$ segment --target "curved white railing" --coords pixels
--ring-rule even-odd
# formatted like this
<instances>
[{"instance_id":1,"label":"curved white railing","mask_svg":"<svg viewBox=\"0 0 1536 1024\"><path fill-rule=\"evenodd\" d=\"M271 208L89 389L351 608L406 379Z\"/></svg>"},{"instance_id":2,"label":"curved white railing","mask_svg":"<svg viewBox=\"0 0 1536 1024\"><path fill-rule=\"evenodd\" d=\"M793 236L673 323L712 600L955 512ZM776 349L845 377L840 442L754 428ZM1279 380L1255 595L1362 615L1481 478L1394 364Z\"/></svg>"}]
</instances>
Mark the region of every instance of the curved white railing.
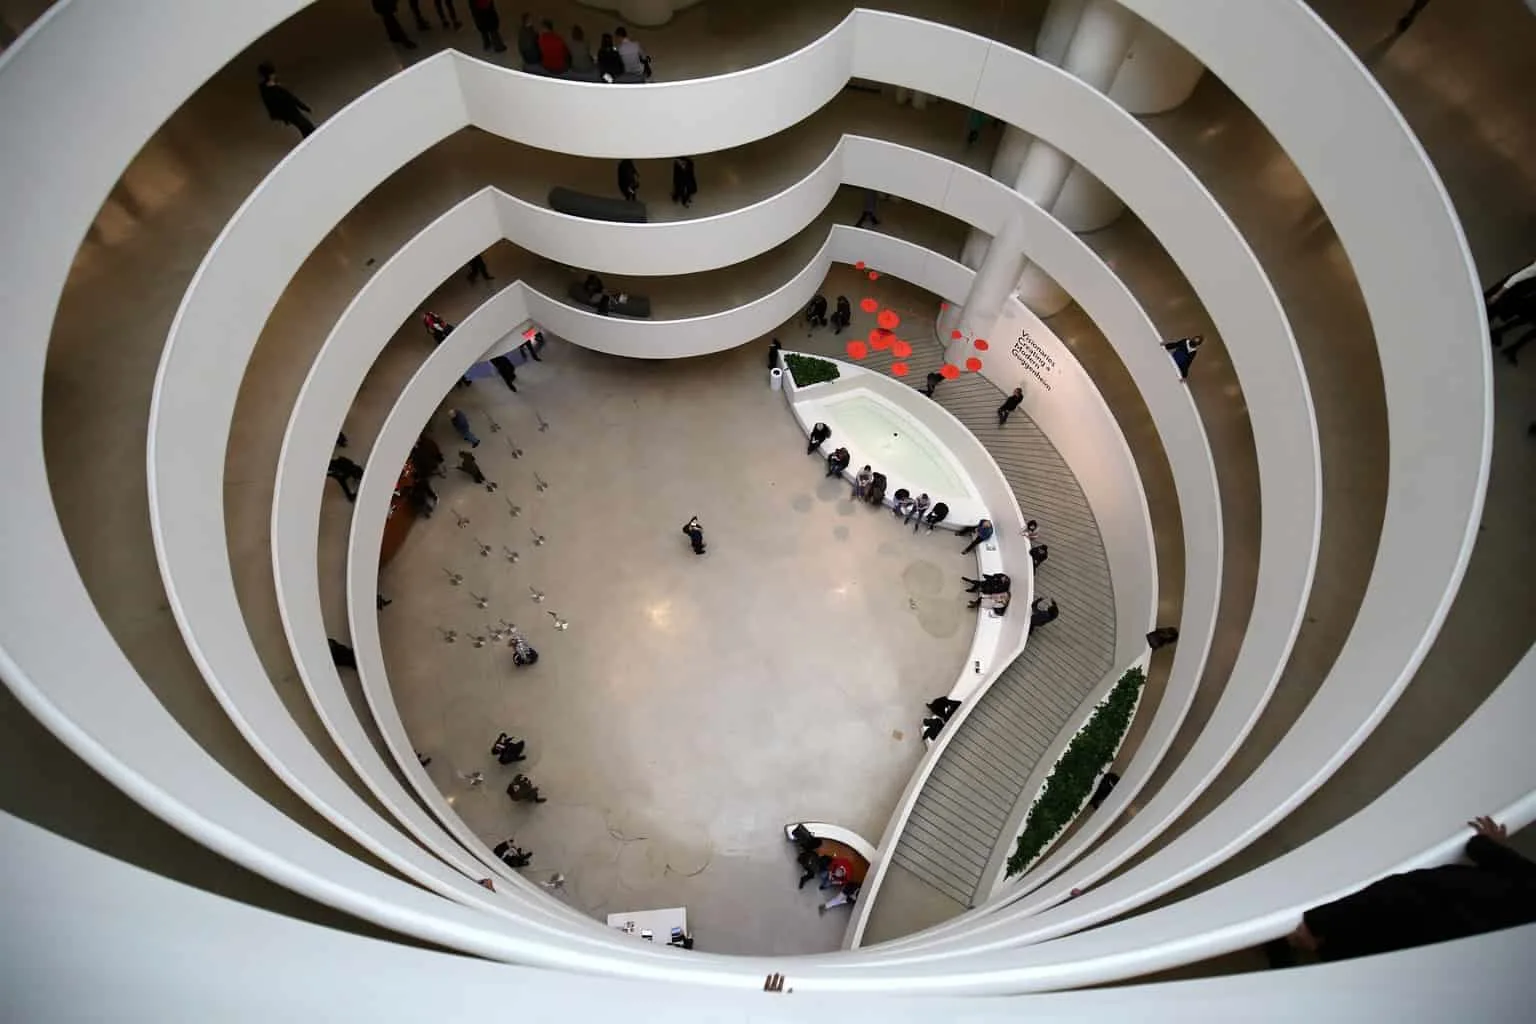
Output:
<instances>
[{"instance_id":1,"label":"curved white railing","mask_svg":"<svg viewBox=\"0 0 1536 1024\"><path fill-rule=\"evenodd\" d=\"M206 429L222 394L238 391L240 354L253 349L257 332L236 326L264 321L293 270L324 233L313 212L331 202L339 212L435 138L461 127L473 89L458 90L448 54L425 62L359 99L286 159L230 223L208 259L225 269L216 288L204 288L210 269L200 271L174 324L157 388L150 445L151 476L175 465L207 465L228 431ZM204 670L226 701L243 700L268 709L262 720L284 732L293 746L307 742L281 707L243 630L226 561L203 557L215 542L207 524L221 521L222 492L209 481L185 480L187 490L164 496L151 487L164 577L180 624L189 635L201 630L191 619L218 619L218 645L196 644L203 651L228 652L228 663ZM1217 215L1217 234L1198 240L1229 257L1220 269L1230 291L1233 265L1250 269L1246 282L1269 300L1257 315L1235 311L1254 337L1270 339L1270 347L1253 349L1268 365L1270 385L1250 402L1255 414L1268 406L1279 421L1276 430L1258 433L1261 471L1282 463L1263 457L1269 447L1315 454L1315 435L1293 345L1258 265L1226 219ZM582 329L596 314L548 301L532 314L556 332L610 352L682 355L720 348L720 339L762 333L788 317L779 303L755 303L761 323L733 319L733 331L723 332L718 315L668 323L641 322L619 335ZM1283 563L1290 582L1271 572L1257 602L1290 591L1293 603L1285 622L1298 620L1310 578L1312 557L1294 558L1295 551L1316 552L1316 464L1310 473L1295 479L1275 469L1264 489L1276 496L1278 527L1265 532L1260 564L1278 548L1291 554ZM1010 62L1046 73L1035 92L1040 106L1061 103L1108 115L1131 144L1122 157L1142 157L1166 171L1164 184L1176 193L1188 190L1197 209L1215 210L1203 188L1138 123L1068 77L1010 49L1000 48L989 66ZM356 801L318 757L299 754L315 777L301 784L311 797L326 793L316 808L339 824L340 809ZM1280 669L1278 660L1266 671L1251 672L1250 712L1236 731L1209 742L1222 764L1241 740ZM894 32L890 44L911 49L920 45L925 23L881 16L872 21L875 35ZM168 380L197 380L192 403L180 408L164 402ZM912 263L887 270L910 281L927 279L929 257L914 249ZM356 151L371 135L370 160L362 172L338 155ZM221 352L183 341L206 333L226 339ZM809 278L796 278L778 290L778 297L808 293ZM502 92L532 79L496 70ZM271 759L282 759L291 781L300 781L279 749L261 745ZM977 39L944 30L940 37L968 47ZM1292 419L1283 412L1288 393L1303 415ZM178 599L178 589L203 594L195 604ZM608 270L605 251L590 260L595 269ZM161 455L161 444L168 441L185 451ZM1200 227L1200 217L1189 213L1179 223ZM246 267L235 290L232 267ZM1195 782L1194 793L1214 774L1214 768ZM691 83L694 88L712 88L712 79ZM308 184L315 175L327 176L321 185ZM955 288L934 289L955 299ZM1136 833L1116 837L1128 846ZM1282 634L1287 649L1294 627ZM604 338L624 341L605 347Z\"/></svg>"},{"instance_id":2,"label":"curved white railing","mask_svg":"<svg viewBox=\"0 0 1536 1024\"><path fill-rule=\"evenodd\" d=\"M8 249L0 266L0 299L8 299L15 344L0 407L7 438L19 439L0 550L6 614L0 620L6 679L21 700L74 750L149 807L206 843L285 883L394 927L463 948L501 948L470 915L367 869L280 817L196 747L145 690L92 610L49 506L37 423L48 317L58 298L74 247L111 183L157 122L222 60L299 5L254 3L212 13L196 4L123 12L73 1L57 6L0 59L0 123L9 132L47 117L49 131L28 131L29 145L6 147L0 163L0 201L13 204L11 222L37 226L24 257ZM1074 904L1103 916L1113 889L1145 869L1192 871L1227 853L1306 795L1370 728L1423 657L1464 568L1488 466L1488 366L1480 335L1481 312L1464 243L1439 183L1411 137L1369 78L1315 19L1297 5L1270 3L1252 18L1208 4L1181 6L1162 0L1127 0L1190 48L1260 114L1312 182L1351 256L1379 337L1392 438L1390 488L1378 562L1358 620L1332 675L1291 735L1238 794L1161 854ZM1353 885L1363 857L1422 847L1446 826L1369 831L1352 820L1339 828L1361 855L1331 859L1306 878L1295 853L1268 865L1294 887L1286 897L1233 884L1131 922L1012 954L1013 961L1048 949L1065 956L1094 943L1161 941L1164 963L1197 958L1223 943L1269 931L1323 884ZM1398 808L1444 810L1450 800L1511 791L1510 766L1529 768L1516 748L1494 771L1433 756L1394 790ZM1472 741L1497 740L1502 723L1482 711L1531 712L1502 699L1508 684L1446 744L1465 756ZM1077 977L1124 976L1156 959L1127 945L1123 957L1081 965ZM903 84L939 93L955 64L923 61ZM1432 399L1442 408L1477 411L1453 423L1414 424L1413 413ZM94 68L92 77L66 89L56 71L74 61ZM90 137L93 160L73 160L64 148ZM992 113L1019 101L1006 94L973 104ZM1236 357L1241 334L1212 306ZM1455 539L1427 553L1417 541L1426 535ZM676 979L705 980L701 958ZM115 95L89 89L90 80L121 86ZM587 960L592 969L615 969L614 958ZM1227 920L1220 937L1196 930ZM1211 914L1212 896L1236 897ZM1293 71L1301 65L1310 72L1298 86ZM1422 637L1406 651L1398 636ZM855 55L870 46L861 28ZM1275 568L1261 563L1261 588ZM1255 298L1236 288L1235 305ZM1179 209L1158 219L1203 213Z\"/></svg>"}]
</instances>

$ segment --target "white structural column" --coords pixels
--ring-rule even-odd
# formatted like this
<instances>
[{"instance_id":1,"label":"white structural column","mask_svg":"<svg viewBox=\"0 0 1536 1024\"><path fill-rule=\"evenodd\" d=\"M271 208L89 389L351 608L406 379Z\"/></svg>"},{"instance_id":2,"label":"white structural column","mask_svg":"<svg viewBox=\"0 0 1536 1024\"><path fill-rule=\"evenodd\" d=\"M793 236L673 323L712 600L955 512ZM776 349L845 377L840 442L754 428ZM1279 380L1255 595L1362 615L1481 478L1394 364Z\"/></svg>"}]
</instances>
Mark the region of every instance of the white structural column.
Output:
<instances>
[{"instance_id":1,"label":"white structural column","mask_svg":"<svg viewBox=\"0 0 1536 1024\"><path fill-rule=\"evenodd\" d=\"M951 306L938 319L939 340L945 347L946 361L956 363L964 359L970 338L988 336L999 318L1005 302L1012 293L1024 263L1023 251L1024 233L1021 219L1012 216L1001 228L973 280L964 306L959 309ZM950 336L957 325L965 333L965 337L953 341Z\"/></svg>"},{"instance_id":2,"label":"white structural column","mask_svg":"<svg viewBox=\"0 0 1536 1024\"><path fill-rule=\"evenodd\" d=\"M1164 112L1180 104L1190 96L1204 70L1200 62L1166 35L1113 0L1056 0L1050 5L1037 38L1037 54L1108 95L1132 113L1140 115ZM1101 229L1114 221L1124 209L1118 197L1090 173L1054 147L1008 125L1001 140L990 173L997 180L1013 184L1019 192L1047 210L1071 230L1081 233ZM1024 267L1017 288L1020 298L1039 316L1053 316L1071 300L1050 278L1031 264ZM990 241L983 233L972 231L960 260L979 272Z\"/></svg>"}]
</instances>

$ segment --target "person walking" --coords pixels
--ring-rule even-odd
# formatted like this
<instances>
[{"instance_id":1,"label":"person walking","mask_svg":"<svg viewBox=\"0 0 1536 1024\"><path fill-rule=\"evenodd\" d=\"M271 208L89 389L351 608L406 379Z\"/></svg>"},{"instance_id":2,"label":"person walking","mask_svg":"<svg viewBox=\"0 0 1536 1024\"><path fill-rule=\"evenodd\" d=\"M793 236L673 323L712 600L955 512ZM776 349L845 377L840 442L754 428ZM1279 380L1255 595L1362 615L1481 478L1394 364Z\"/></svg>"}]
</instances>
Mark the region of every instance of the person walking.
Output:
<instances>
[{"instance_id":1,"label":"person walking","mask_svg":"<svg viewBox=\"0 0 1536 1024\"><path fill-rule=\"evenodd\" d=\"M876 227L881 223L876 213L877 207L878 195L875 190L866 188L863 197L863 208L860 216L856 224L856 228L862 228L867 221Z\"/></svg>"},{"instance_id":2,"label":"person walking","mask_svg":"<svg viewBox=\"0 0 1536 1024\"><path fill-rule=\"evenodd\" d=\"M448 322L434 312L426 311L423 317L423 323L435 344L441 344L455 329L454 325Z\"/></svg>"},{"instance_id":3,"label":"person walking","mask_svg":"<svg viewBox=\"0 0 1536 1024\"><path fill-rule=\"evenodd\" d=\"M315 125L304 115L312 111L306 104L278 82L275 66L270 62L263 62L258 67L260 96L271 120L295 127L300 133L302 138L307 138L315 129Z\"/></svg>"},{"instance_id":4,"label":"person walking","mask_svg":"<svg viewBox=\"0 0 1536 1024\"><path fill-rule=\"evenodd\" d=\"M1031 606L1031 617L1027 633L1031 634L1037 629L1054 621L1059 615L1059 609L1054 599L1048 599L1044 597L1036 597Z\"/></svg>"},{"instance_id":5,"label":"person walking","mask_svg":"<svg viewBox=\"0 0 1536 1024\"><path fill-rule=\"evenodd\" d=\"M514 803L523 802L542 803L547 801L541 796L539 788L526 775L518 774L508 786L506 792Z\"/></svg>"},{"instance_id":6,"label":"person walking","mask_svg":"<svg viewBox=\"0 0 1536 1024\"><path fill-rule=\"evenodd\" d=\"M490 362L502 378L507 387L515 394L518 390L516 384L516 368L512 361L504 355L491 357Z\"/></svg>"},{"instance_id":7,"label":"person walking","mask_svg":"<svg viewBox=\"0 0 1536 1024\"><path fill-rule=\"evenodd\" d=\"M702 527L697 516L693 516L682 528L682 532L688 537L693 551L697 556L705 553L706 549Z\"/></svg>"},{"instance_id":8,"label":"person walking","mask_svg":"<svg viewBox=\"0 0 1536 1024\"><path fill-rule=\"evenodd\" d=\"M518 348L519 353L534 361L543 361L537 352L547 343L542 331L534 330L532 337L525 337L524 341Z\"/></svg>"},{"instance_id":9,"label":"person walking","mask_svg":"<svg viewBox=\"0 0 1536 1024\"><path fill-rule=\"evenodd\" d=\"M768 353L768 360L767 365L770 370L781 367L781 355L782 345L776 337L772 339Z\"/></svg>"},{"instance_id":10,"label":"person walking","mask_svg":"<svg viewBox=\"0 0 1536 1024\"><path fill-rule=\"evenodd\" d=\"M624 199L636 202L640 181L638 170L633 160L627 158L619 161L617 171L618 187Z\"/></svg>"},{"instance_id":11,"label":"person walking","mask_svg":"<svg viewBox=\"0 0 1536 1024\"><path fill-rule=\"evenodd\" d=\"M943 382L943 375L935 371L930 371L925 378L925 386L922 390L923 394L928 397L933 397L939 384Z\"/></svg>"},{"instance_id":12,"label":"person walking","mask_svg":"<svg viewBox=\"0 0 1536 1024\"><path fill-rule=\"evenodd\" d=\"M672 201L680 203L686 208L691 206L692 199L698 189L693 159L687 157L676 157L673 162L672 175L673 173Z\"/></svg>"},{"instance_id":13,"label":"person walking","mask_svg":"<svg viewBox=\"0 0 1536 1024\"><path fill-rule=\"evenodd\" d=\"M969 527L959 532L961 536L974 533L974 537L968 545L962 550L962 554L968 554L980 545L991 539L994 534L994 528L992 523L989 519L983 518L973 527Z\"/></svg>"},{"instance_id":14,"label":"person walking","mask_svg":"<svg viewBox=\"0 0 1536 1024\"><path fill-rule=\"evenodd\" d=\"M822 444L832 436L832 432L829 426L823 422L818 422L813 425L810 433L806 453L811 454L820 448Z\"/></svg>"},{"instance_id":15,"label":"person walking","mask_svg":"<svg viewBox=\"0 0 1536 1024\"><path fill-rule=\"evenodd\" d=\"M1000 428L1005 425L1009 417L1019 406L1022 402L1024 397L1022 388L1018 387L1010 394L998 408L997 412L998 424Z\"/></svg>"},{"instance_id":16,"label":"person walking","mask_svg":"<svg viewBox=\"0 0 1536 1024\"><path fill-rule=\"evenodd\" d=\"M1029 555L1032 561L1033 568L1036 570L1048 559L1048 546L1042 543L1033 545L1029 550Z\"/></svg>"},{"instance_id":17,"label":"person walking","mask_svg":"<svg viewBox=\"0 0 1536 1024\"><path fill-rule=\"evenodd\" d=\"M487 282L495 280L489 273L483 254L476 254L467 265L467 281L472 284L481 278Z\"/></svg>"},{"instance_id":18,"label":"person walking","mask_svg":"<svg viewBox=\"0 0 1536 1024\"><path fill-rule=\"evenodd\" d=\"M407 36L398 19L398 0L372 0L372 7L383 23L388 39L396 45L408 50L417 49L417 44Z\"/></svg>"},{"instance_id":19,"label":"person walking","mask_svg":"<svg viewBox=\"0 0 1536 1024\"><path fill-rule=\"evenodd\" d=\"M605 33L601 35L596 61L598 71L605 82L612 83L617 82L624 74L624 62L617 49L612 35Z\"/></svg>"},{"instance_id":20,"label":"person walking","mask_svg":"<svg viewBox=\"0 0 1536 1024\"><path fill-rule=\"evenodd\" d=\"M468 476L477 484L484 485L488 491L494 491L499 486L494 482L488 481L473 454L468 451L461 450L459 454L460 462L459 469Z\"/></svg>"},{"instance_id":21,"label":"person walking","mask_svg":"<svg viewBox=\"0 0 1536 1024\"><path fill-rule=\"evenodd\" d=\"M570 31L568 49L570 60L570 68L572 72L585 75L594 71L596 65L593 54L586 40L584 31L580 25L573 24Z\"/></svg>"},{"instance_id":22,"label":"person walking","mask_svg":"<svg viewBox=\"0 0 1536 1024\"><path fill-rule=\"evenodd\" d=\"M571 66L571 52L564 39L555 30L553 21L545 18L542 22L542 29L537 38L537 46L539 53L539 63L551 74L564 74Z\"/></svg>"},{"instance_id":23,"label":"person walking","mask_svg":"<svg viewBox=\"0 0 1536 1024\"><path fill-rule=\"evenodd\" d=\"M337 456L330 461L327 473L328 477L336 480L340 486L346 499L350 502L355 502L357 493L356 488L350 485L355 481L360 481L363 474L363 467L345 456Z\"/></svg>"},{"instance_id":24,"label":"person walking","mask_svg":"<svg viewBox=\"0 0 1536 1024\"><path fill-rule=\"evenodd\" d=\"M461 438L473 448L478 447L480 442L477 436L471 431L467 415L462 410L452 409L449 413L450 422Z\"/></svg>"},{"instance_id":25,"label":"person walking","mask_svg":"<svg viewBox=\"0 0 1536 1024\"><path fill-rule=\"evenodd\" d=\"M436 13L444 30L458 31L462 26L454 5L454 0L434 0Z\"/></svg>"},{"instance_id":26,"label":"person walking","mask_svg":"<svg viewBox=\"0 0 1536 1024\"><path fill-rule=\"evenodd\" d=\"M499 31L500 21L494 0L468 0L471 18L476 28L480 33L484 49L488 52L505 52L507 48Z\"/></svg>"},{"instance_id":27,"label":"person walking","mask_svg":"<svg viewBox=\"0 0 1536 1024\"><path fill-rule=\"evenodd\" d=\"M1180 373L1180 382L1186 382L1190 368L1200 347L1203 343L1203 334L1179 339L1175 341L1163 343L1164 349L1168 351Z\"/></svg>"},{"instance_id":28,"label":"person walking","mask_svg":"<svg viewBox=\"0 0 1536 1024\"><path fill-rule=\"evenodd\" d=\"M1155 651L1176 643L1179 637L1179 630L1174 627L1157 627L1145 636L1150 650Z\"/></svg>"}]
</instances>

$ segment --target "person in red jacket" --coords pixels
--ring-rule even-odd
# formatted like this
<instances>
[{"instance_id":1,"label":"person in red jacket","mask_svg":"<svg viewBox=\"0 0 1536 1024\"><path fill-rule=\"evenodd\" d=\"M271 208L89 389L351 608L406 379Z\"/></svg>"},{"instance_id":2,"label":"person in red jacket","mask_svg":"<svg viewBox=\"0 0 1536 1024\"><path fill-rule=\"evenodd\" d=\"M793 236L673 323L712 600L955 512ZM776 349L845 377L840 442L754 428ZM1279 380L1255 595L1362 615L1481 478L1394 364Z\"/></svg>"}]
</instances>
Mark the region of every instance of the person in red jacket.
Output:
<instances>
[{"instance_id":1,"label":"person in red jacket","mask_svg":"<svg viewBox=\"0 0 1536 1024\"><path fill-rule=\"evenodd\" d=\"M542 30L538 38L538 45L540 56L540 63L550 74L561 74L570 68L570 51L564 39L556 32L552 21L545 18L542 22Z\"/></svg>"}]
</instances>

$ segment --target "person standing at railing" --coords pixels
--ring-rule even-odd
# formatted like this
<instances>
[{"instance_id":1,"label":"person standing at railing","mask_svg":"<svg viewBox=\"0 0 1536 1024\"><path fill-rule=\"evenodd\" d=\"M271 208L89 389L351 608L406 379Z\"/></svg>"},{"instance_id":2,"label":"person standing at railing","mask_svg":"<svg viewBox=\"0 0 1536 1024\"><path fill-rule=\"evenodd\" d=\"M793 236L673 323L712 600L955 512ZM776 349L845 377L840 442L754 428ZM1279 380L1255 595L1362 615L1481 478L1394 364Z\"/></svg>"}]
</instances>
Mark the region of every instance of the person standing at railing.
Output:
<instances>
[{"instance_id":1,"label":"person standing at railing","mask_svg":"<svg viewBox=\"0 0 1536 1024\"><path fill-rule=\"evenodd\" d=\"M272 120L295 127L300 133L302 138L307 138L315 129L315 125L304 115L312 110L301 100L278 82L275 66L269 62L262 62L258 68L260 79L259 92L264 105Z\"/></svg>"},{"instance_id":2,"label":"person standing at railing","mask_svg":"<svg viewBox=\"0 0 1536 1024\"><path fill-rule=\"evenodd\" d=\"M998 424L1000 428L1005 425L1008 418L1019 406L1022 402L1024 397L1022 388L1015 388L1012 393L999 407L997 411Z\"/></svg>"},{"instance_id":3,"label":"person standing at railing","mask_svg":"<svg viewBox=\"0 0 1536 1024\"><path fill-rule=\"evenodd\" d=\"M1323 961L1333 961L1409 948L1536 922L1536 864L1507 846L1507 829L1483 815L1467 823L1474 830L1464 849L1472 864L1455 864L1387 876L1357 892L1307 911L1287 940L1291 949L1314 953ZM1272 961L1288 963L1284 942L1268 946Z\"/></svg>"},{"instance_id":4,"label":"person standing at railing","mask_svg":"<svg viewBox=\"0 0 1536 1024\"><path fill-rule=\"evenodd\" d=\"M391 42L408 50L417 49L417 44L407 36L397 17L398 0L372 0L372 7L383 23L388 38Z\"/></svg>"}]
</instances>

